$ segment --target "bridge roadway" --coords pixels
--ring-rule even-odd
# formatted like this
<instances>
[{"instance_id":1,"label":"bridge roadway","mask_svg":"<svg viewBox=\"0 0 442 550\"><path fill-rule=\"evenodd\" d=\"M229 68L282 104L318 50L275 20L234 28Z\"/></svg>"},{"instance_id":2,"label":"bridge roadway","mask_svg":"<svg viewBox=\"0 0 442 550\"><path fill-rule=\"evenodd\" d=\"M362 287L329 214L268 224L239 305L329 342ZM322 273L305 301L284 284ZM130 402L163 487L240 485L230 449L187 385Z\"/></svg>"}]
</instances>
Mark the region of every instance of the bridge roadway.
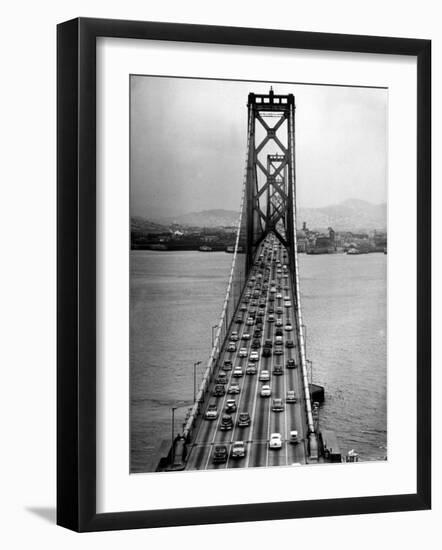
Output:
<instances>
[{"instance_id":1,"label":"bridge roadway","mask_svg":"<svg viewBox=\"0 0 442 550\"><path fill-rule=\"evenodd\" d=\"M293 281L289 272L287 253L273 235L269 236L263 243L257 256L258 260L252 268L230 330L237 331L236 351L229 353L230 334L226 338L199 421L195 427L186 466L188 470L247 467L260 467L305 464L307 455L306 436L306 423L298 343L294 315ZM256 350L260 359L255 362L257 374L246 374L246 368L250 363L251 345L257 324L246 324L255 309L256 321L259 309L264 310L260 347ZM236 400L237 410L231 414L234 427L223 432L220 428L227 400L232 398ZM220 397L212 396L216 377L223 372L227 374L226 394ZM228 460L221 464L213 462L213 450L220 445L226 445L228 453ZM231 458L231 446L236 441L244 441L246 448L245 458ZM277 328L283 328L283 355L275 355L275 333ZM269 441L272 433L281 433L282 444L281 449L269 449ZM208 420L204 417L209 403L216 403L218 416L215 420ZM239 427L237 423L240 412L249 412L251 420L249 427ZM284 410L280 412L271 411L273 399L278 397L283 399ZM263 344L267 338L273 342L271 356L263 358ZM271 397L261 397L260 392L264 383L271 386ZM296 403L286 403L287 390L295 390ZM292 430L298 430L299 444L288 442ZM240 388L239 394L232 395L227 392L231 384L238 384ZM229 371L223 371L224 360L232 360L233 368ZM263 370L269 371L270 381L260 381L260 375ZM243 372L241 377L233 377L234 366L240 366ZM295 362L296 368L286 368L287 361L292 358ZM273 374L276 365L282 365L282 375ZM247 357L240 357L239 349L243 347L247 349ZM294 348L286 347L287 339L294 342ZM244 333L250 334L250 339L242 340ZM292 330L285 330L291 321ZM286 297L290 303L288 307Z\"/></svg>"}]
</instances>

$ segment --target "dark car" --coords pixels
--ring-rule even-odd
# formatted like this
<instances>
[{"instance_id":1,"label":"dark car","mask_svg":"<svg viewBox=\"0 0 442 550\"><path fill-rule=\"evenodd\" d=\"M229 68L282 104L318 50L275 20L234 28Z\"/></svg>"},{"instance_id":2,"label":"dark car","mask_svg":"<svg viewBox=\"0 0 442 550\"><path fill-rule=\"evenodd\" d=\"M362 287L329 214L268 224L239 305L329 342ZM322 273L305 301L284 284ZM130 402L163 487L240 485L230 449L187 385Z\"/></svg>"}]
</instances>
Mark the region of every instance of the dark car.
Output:
<instances>
[{"instance_id":1,"label":"dark car","mask_svg":"<svg viewBox=\"0 0 442 550\"><path fill-rule=\"evenodd\" d=\"M232 370L233 365L231 360L225 360L222 368L224 371L228 371Z\"/></svg>"},{"instance_id":2,"label":"dark car","mask_svg":"<svg viewBox=\"0 0 442 550\"><path fill-rule=\"evenodd\" d=\"M295 368L296 366L296 364L294 358L289 358L286 363L286 368Z\"/></svg>"},{"instance_id":3,"label":"dark car","mask_svg":"<svg viewBox=\"0 0 442 550\"><path fill-rule=\"evenodd\" d=\"M241 412L238 417L238 419L237 423L238 427L245 427L249 426L251 421L250 416L251 415L247 412Z\"/></svg>"},{"instance_id":4,"label":"dark car","mask_svg":"<svg viewBox=\"0 0 442 550\"><path fill-rule=\"evenodd\" d=\"M231 416L227 414L226 414L222 416L222 417L220 425L220 430L224 431L229 430L231 430L233 427L233 421Z\"/></svg>"},{"instance_id":5,"label":"dark car","mask_svg":"<svg viewBox=\"0 0 442 550\"><path fill-rule=\"evenodd\" d=\"M234 399L229 399L226 401L226 405L225 412L228 413L232 413L236 412L237 408L237 405Z\"/></svg>"},{"instance_id":6,"label":"dark car","mask_svg":"<svg viewBox=\"0 0 442 550\"><path fill-rule=\"evenodd\" d=\"M243 322L243 318L240 316L238 316L235 321L238 324L242 324Z\"/></svg>"},{"instance_id":7,"label":"dark car","mask_svg":"<svg viewBox=\"0 0 442 550\"><path fill-rule=\"evenodd\" d=\"M283 373L283 369L282 365L278 364L276 365L274 365L273 371L272 371L274 375L282 375Z\"/></svg>"},{"instance_id":8,"label":"dark car","mask_svg":"<svg viewBox=\"0 0 442 550\"><path fill-rule=\"evenodd\" d=\"M227 376L225 372L220 372L217 377L215 383L218 384L226 384L227 382Z\"/></svg>"},{"instance_id":9,"label":"dark car","mask_svg":"<svg viewBox=\"0 0 442 550\"><path fill-rule=\"evenodd\" d=\"M270 357L272 353L272 351L270 347L264 347L262 352L262 356L265 357Z\"/></svg>"},{"instance_id":10,"label":"dark car","mask_svg":"<svg viewBox=\"0 0 442 550\"><path fill-rule=\"evenodd\" d=\"M287 340L285 345L286 345L287 348L292 348L294 347L294 343L293 340Z\"/></svg>"},{"instance_id":11,"label":"dark car","mask_svg":"<svg viewBox=\"0 0 442 550\"><path fill-rule=\"evenodd\" d=\"M223 385L215 385L214 389L212 393L213 396L220 397L225 395L225 386Z\"/></svg>"},{"instance_id":12,"label":"dark car","mask_svg":"<svg viewBox=\"0 0 442 550\"><path fill-rule=\"evenodd\" d=\"M262 330L259 328L255 328L253 335L254 338L259 338L261 336Z\"/></svg>"},{"instance_id":13,"label":"dark car","mask_svg":"<svg viewBox=\"0 0 442 550\"><path fill-rule=\"evenodd\" d=\"M283 329L281 328L276 328L275 332L275 336L283 336Z\"/></svg>"},{"instance_id":14,"label":"dark car","mask_svg":"<svg viewBox=\"0 0 442 550\"><path fill-rule=\"evenodd\" d=\"M214 449L213 456L212 461L213 459L213 463L225 463L227 460L228 454L227 447L223 445L216 445Z\"/></svg>"},{"instance_id":15,"label":"dark car","mask_svg":"<svg viewBox=\"0 0 442 550\"><path fill-rule=\"evenodd\" d=\"M257 349L261 347L261 343L260 340L255 338L252 342L251 347L253 349Z\"/></svg>"},{"instance_id":16,"label":"dark car","mask_svg":"<svg viewBox=\"0 0 442 550\"><path fill-rule=\"evenodd\" d=\"M273 344L271 339L266 339L264 345L266 347L272 348Z\"/></svg>"}]
</instances>

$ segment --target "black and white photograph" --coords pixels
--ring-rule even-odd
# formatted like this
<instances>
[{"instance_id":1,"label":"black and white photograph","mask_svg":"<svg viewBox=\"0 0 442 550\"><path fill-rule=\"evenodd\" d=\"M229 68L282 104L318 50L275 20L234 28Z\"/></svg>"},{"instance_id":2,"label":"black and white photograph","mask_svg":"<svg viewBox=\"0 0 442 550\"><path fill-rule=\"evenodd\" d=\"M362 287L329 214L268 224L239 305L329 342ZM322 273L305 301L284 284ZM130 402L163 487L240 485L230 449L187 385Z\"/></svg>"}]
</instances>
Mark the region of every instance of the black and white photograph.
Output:
<instances>
[{"instance_id":1,"label":"black and white photograph","mask_svg":"<svg viewBox=\"0 0 442 550\"><path fill-rule=\"evenodd\" d=\"M284 467L388 460L387 445L387 146L388 92L386 88L220 80L130 75L130 473L242 468Z\"/></svg>"}]
</instances>

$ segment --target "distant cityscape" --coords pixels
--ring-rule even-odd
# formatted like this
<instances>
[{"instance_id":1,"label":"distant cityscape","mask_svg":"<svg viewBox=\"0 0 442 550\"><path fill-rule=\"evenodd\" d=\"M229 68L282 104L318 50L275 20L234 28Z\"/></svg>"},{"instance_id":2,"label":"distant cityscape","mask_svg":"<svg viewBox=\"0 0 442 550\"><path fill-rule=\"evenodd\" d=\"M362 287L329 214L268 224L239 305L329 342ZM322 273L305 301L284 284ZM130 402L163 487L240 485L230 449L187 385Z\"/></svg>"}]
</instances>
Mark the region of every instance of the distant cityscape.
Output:
<instances>
[{"instance_id":1,"label":"distant cityscape","mask_svg":"<svg viewBox=\"0 0 442 550\"><path fill-rule=\"evenodd\" d=\"M220 251L233 252L237 230L236 226L205 227L185 226L174 223L164 228L154 227L148 221L144 229L138 218L137 223L132 225L131 238L131 249L136 250L199 250L203 252ZM373 252L387 252L387 233L376 229L366 232L336 231L330 227L325 231L309 229L304 221L301 228L297 230L297 248L299 253L316 254L330 254L338 252L344 252L350 254L361 254ZM240 237L240 251L245 248L245 244Z\"/></svg>"}]
</instances>

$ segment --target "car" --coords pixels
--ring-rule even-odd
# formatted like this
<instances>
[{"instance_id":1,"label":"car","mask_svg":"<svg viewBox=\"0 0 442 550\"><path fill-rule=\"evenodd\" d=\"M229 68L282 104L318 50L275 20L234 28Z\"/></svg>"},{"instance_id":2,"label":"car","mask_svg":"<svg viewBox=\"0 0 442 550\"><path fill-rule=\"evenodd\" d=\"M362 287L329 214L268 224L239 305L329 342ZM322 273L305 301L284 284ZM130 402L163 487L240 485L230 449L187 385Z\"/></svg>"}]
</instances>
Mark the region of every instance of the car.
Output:
<instances>
[{"instance_id":1,"label":"car","mask_svg":"<svg viewBox=\"0 0 442 550\"><path fill-rule=\"evenodd\" d=\"M284 302L284 307L288 308L291 307L291 302L287 300L287 301Z\"/></svg>"},{"instance_id":2,"label":"car","mask_svg":"<svg viewBox=\"0 0 442 550\"><path fill-rule=\"evenodd\" d=\"M226 392L224 385L216 384L212 393L213 396L220 397L224 396Z\"/></svg>"},{"instance_id":3,"label":"car","mask_svg":"<svg viewBox=\"0 0 442 550\"><path fill-rule=\"evenodd\" d=\"M244 458L246 453L246 451L244 441L235 441L232 446L231 451L231 457L235 459Z\"/></svg>"},{"instance_id":4,"label":"car","mask_svg":"<svg viewBox=\"0 0 442 550\"><path fill-rule=\"evenodd\" d=\"M276 328L275 332L275 336L283 336L283 330L280 328Z\"/></svg>"},{"instance_id":5,"label":"car","mask_svg":"<svg viewBox=\"0 0 442 550\"><path fill-rule=\"evenodd\" d=\"M293 326L291 324L287 323L284 328L285 331L291 331L293 330Z\"/></svg>"},{"instance_id":6,"label":"car","mask_svg":"<svg viewBox=\"0 0 442 550\"><path fill-rule=\"evenodd\" d=\"M273 294L269 296L269 302L274 302L275 299Z\"/></svg>"},{"instance_id":7,"label":"car","mask_svg":"<svg viewBox=\"0 0 442 550\"><path fill-rule=\"evenodd\" d=\"M262 310L259 310L257 314L259 318L260 317L263 317L265 315L265 311L261 309Z\"/></svg>"},{"instance_id":8,"label":"car","mask_svg":"<svg viewBox=\"0 0 442 550\"><path fill-rule=\"evenodd\" d=\"M289 403L296 403L297 399L296 400L296 395L294 390L288 390L287 393L286 398L286 402Z\"/></svg>"},{"instance_id":9,"label":"car","mask_svg":"<svg viewBox=\"0 0 442 550\"><path fill-rule=\"evenodd\" d=\"M264 347L267 347L272 348L273 344L271 339L266 339L264 343Z\"/></svg>"},{"instance_id":10,"label":"car","mask_svg":"<svg viewBox=\"0 0 442 550\"><path fill-rule=\"evenodd\" d=\"M252 342L251 347L253 349L259 349L261 347L261 343L259 339L255 338Z\"/></svg>"},{"instance_id":11,"label":"car","mask_svg":"<svg viewBox=\"0 0 442 550\"><path fill-rule=\"evenodd\" d=\"M241 338L243 340L250 340L251 336L250 333L244 332Z\"/></svg>"},{"instance_id":12,"label":"car","mask_svg":"<svg viewBox=\"0 0 442 550\"><path fill-rule=\"evenodd\" d=\"M248 317L246 323L246 325L251 326L255 323L255 321L252 317Z\"/></svg>"},{"instance_id":13,"label":"car","mask_svg":"<svg viewBox=\"0 0 442 550\"><path fill-rule=\"evenodd\" d=\"M283 400L280 398L274 398L272 402L272 411L275 412L280 412L284 411L284 407Z\"/></svg>"},{"instance_id":14,"label":"car","mask_svg":"<svg viewBox=\"0 0 442 550\"><path fill-rule=\"evenodd\" d=\"M214 464L222 463L226 463L228 455L227 448L225 445L218 445L214 448L212 460Z\"/></svg>"},{"instance_id":15,"label":"car","mask_svg":"<svg viewBox=\"0 0 442 550\"><path fill-rule=\"evenodd\" d=\"M234 370L232 375L236 378L241 377L245 374L240 366L236 366Z\"/></svg>"},{"instance_id":16,"label":"car","mask_svg":"<svg viewBox=\"0 0 442 550\"><path fill-rule=\"evenodd\" d=\"M278 318L276 321L275 325L277 326L275 327L279 327L283 326L283 322L281 318Z\"/></svg>"},{"instance_id":17,"label":"car","mask_svg":"<svg viewBox=\"0 0 442 550\"><path fill-rule=\"evenodd\" d=\"M297 430L291 430L289 440L290 444L295 444L299 443L299 439L298 432Z\"/></svg>"},{"instance_id":18,"label":"car","mask_svg":"<svg viewBox=\"0 0 442 550\"><path fill-rule=\"evenodd\" d=\"M221 419L220 426L220 430L223 431L231 430L233 427L233 422L232 417L228 414L224 414Z\"/></svg>"},{"instance_id":19,"label":"car","mask_svg":"<svg viewBox=\"0 0 442 550\"><path fill-rule=\"evenodd\" d=\"M216 403L210 403L208 406L204 416L206 420L215 420L218 418L218 414L217 405Z\"/></svg>"},{"instance_id":20,"label":"car","mask_svg":"<svg viewBox=\"0 0 442 550\"><path fill-rule=\"evenodd\" d=\"M219 372L217 377L215 381L216 384L226 384L227 382L227 376L225 372Z\"/></svg>"},{"instance_id":21,"label":"car","mask_svg":"<svg viewBox=\"0 0 442 550\"><path fill-rule=\"evenodd\" d=\"M251 421L250 414L247 412L241 412L239 414L237 423L238 427L245 427L249 426Z\"/></svg>"},{"instance_id":22,"label":"car","mask_svg":"<svg viewBox=\"0 0 442 550\"><path fill-rule=\"evenodd\" d=\"M280 433L272 433L270 437L269 445L269 449L280 449L282 448L282 444L281 435Z\"/></svg>"},{"instance_id":23,"label":"car","mask_svg":"<svg viewBox=\"0 0 442 550\"><path fill-rule=\"evenodd\" d=\"M236 316L235 323L240 324L244 323L243 322L243 318L240 316L238 316L237 318Z\"/></svg>"},{"instance_id":24,"label":"car","mask_svg":"<svg viewBox=\"0 0 442 550\"><path fill-rule=\"evenodd\" d=\"M295 358L289 358L286 363L286 368L290 369L291 368L296 368Z\"/></svg>"},{"instance_id":25,"label":"car","mask_svg":"<svg viewBox=\"0 0 442 550\"><path fill-rule=\"evenodd\" d=\"M237 384L231 384L228 389L228 392L226 392L230 395L235 394L239 394L240 392L240 386Z\"/></svg>"},{"instance_id":26,"label":"car","mask_svg":"<svg viewBox=\"0 0 442 550\"><path fill-rule=\"evenodd\" d=\"M270 397L271 395L271 388L270 386L266 384L261 387L260 393L261 397Z\"/></svg>"},{"instance_id":27,"label":"car","mask_svg":"<svg viewBox=\"0 0 442 550\"><path fill-rule=\"evenodd\" d=\"M225 412L228 413L236 412L237 408L237 405L235 400L233 399L229 399L226 401L226 405Z\"/></svg>"},{"instance_id":28,"label":"car","mask_svg":"<svg viewBox=\"0 0 442 550\"><path fill-rule=\"evenodd\" d=\"M282 375L283 373L283 369L282 365L278 364L275 364L272 373L275 375Z\"/></svg>"},{"instance_id":29,"label":"car","mask_svg":"<svg viewBox=\"0 0 442 550\"><path fill-rule=\"evenodd\" d=\"M294 347L294 343L293 340L287 340L285 345L286 345L287 348L292 348Z\"/></svg>"},{"instance_id":30,"label":"car","mask_svg":"<svg viewBox=\"0 0 442 550\"><path fill-rule=\"evenodd\" d=\"M231 360L225 360L223 364L222 369L225 371L230 371L232 369L233 365Z\"/></svg>"},{"instance_id":31,"label":"car","mask_svg":"<svg viewBox=\"0 0 442 550\"><path fill-rule=\"evenodd\" d=\"M276 295L277 300L278 299L282 299L282 295L279 291Z\"/></svg>"},{"instance_id":32,"label":"car","mask_svg":"<svg viewBox=\"0 0 442 550\"><path fill-rule=\"evenodd\" d=\"M273 352L275 356L276 355L282 355L283 353L283 347L280 345L276 345Z\"/></svg>"},{"instance_id":33,"label":"car","mask_svg":"<svg viewBox=\"0 0 442 550\"><path fill-rule=\"evenodd\" d=\"M227 349L228 352L235 352L237 349L236 343L234 342L229 342Z\"/></svg>"},{"instance_id":34,"label":"car","mask_svg":"<svg viewBox=\"0 0 442 550\"><path fill-rule=\"evenodd\" d=\"M276 336L275 337L275 345L282 345L283 341L283 337L282 335L278 335Z\"/></svg>"},{"instance_id":35,"label":"car","mask_svg":"<svg viewBox=\"0 0 442 550\"><path fill-rule=\"evenodd\" d=\"M261 370L259 377L259 380L262 381L269 381L270 379L270 374L268 370Z\"/></svg>"},{"instance_id":36,"label":"car","mask_svg":"<svg viewBox=\"0 0 442 550\"><path fill-rule=\"evenodd\" d=\"M260 338L261 334L262 334L262 330L258 327L256 327L253 334L254 338Z\"/></svg>"},{"instance_id":37,"label":"car","mask_svg":"<svg viewBox=\"0 0 442 550\"><path fill-rule=\"evenodd\" d=\"M256 325L257 327L261 327L263 322L262 318L260 317L259 316L256 320Z\"/></svg>"},{"instance_id":38,"label":"car","mask_svg":"<svg viewBox=\"0 0 442 550\"><path fill-rule=\"evenodd\" d=\"M246 311L247 309L247 305L246 303L242 303L240 307L240 311Z\"/></svg>"},{"instance_id":39,"label":"car","mask_svg":"<svg viewBox=\"0 0 442 550\"><path fill-rule=\"evenodd\" d=\"M270 289L270 293L274 294L274 293L278 292L277 291L276 287L272 286Z\"/></svg>"},{"instance_id":40,"label":"car","mask_svg":"<svg viewBox=\"0 0 442 550\"><path fill-rule=\"evenodd\" d=\"M248 352L247 348L243 347L241 347L239 351L239 357L247 357L248 353Z\"/></svg>"},{"instance_id":41,"label":"car","mask_svg":"<svg viewBox=\"0 0 442 550\"><path fill-rule=\"evenodd\" d=\"M234 342L238 341L239 338L238 333L237 331L233 331L231 334L230 339L231 342Z\"/></svg>"},{"instance_id":42,"label":"car","mask_svg":"<svg viewBox=\"0 0 442 550\"><path fill-rule=\"evenodd\" d=\"M268 315L268 322L270 323L275 321L275 318L273 314L269 314L271 315Z\"/></svg>"},{"instance_id":43,"label":"car","mask_svg":"<svg viewBox=\"0 0 442 550\"><path fill-rule=\"evenodd\" d=\"M272 353L272 351L270 347L264 347L262 352L262 356L265 357L270 357Z\"/></svg>"},{"instance_id":44,"label":"car","mask_svg":"<svg viewBox=\"0 0 442 550\"><path fill-rule=\"evenodd\" d=\"M246 369L246 374L248 375L252 375L256 374L257 370L256 365L253 363L252 363L248 365Z\"/></svg>"},{"instance_id":45,"label":"car","mask_svg":"<svg viewBox=\"0 0 442 550\"><path fill-rule=\"evenodd\" d=\"M268 313L270 314L274 314L275 312L273 307L269 307L268 309Z\"/></svg>"},{"instance_id":46,"label":"car","mask_svg":"<svg viewBox=\"0 0 442 550\"><path fill-rule=\"evenodd\" d=\"M282 314L283 312L283 308L280 306L278 306L275 311L277 315L278 314Z\"/></svg>"},{"instance_id":47,"label":"car","mask_svg":"<svg viewBox=\"0 0 442 550\"><path fill-rule=\"evenodd\" d=\"M254 351L251 351L249 358L250 361L254 362L259 360L259 355L257 351L253 350Z\"/></svg>"}]
</instances>

